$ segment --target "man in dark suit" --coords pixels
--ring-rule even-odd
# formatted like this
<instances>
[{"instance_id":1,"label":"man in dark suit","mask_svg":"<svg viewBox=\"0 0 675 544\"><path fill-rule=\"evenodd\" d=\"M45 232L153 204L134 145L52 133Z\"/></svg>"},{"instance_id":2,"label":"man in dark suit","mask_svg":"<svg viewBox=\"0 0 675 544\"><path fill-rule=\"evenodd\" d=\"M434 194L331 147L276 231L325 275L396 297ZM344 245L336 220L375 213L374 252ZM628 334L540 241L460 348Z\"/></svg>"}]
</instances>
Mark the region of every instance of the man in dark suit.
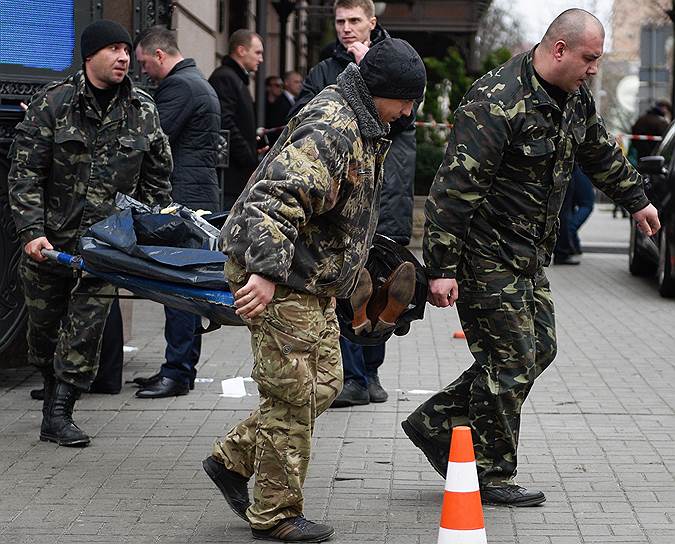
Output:
<instances>
[{"instance_id":1,"label":"man in dark suit","mask_svg":"<svg viewBox=\"0 0 675 544\"><path fill-rule=\"evenodd\" d=\"M285 73L284 76L284 95L290 104L294 105L295 101L301 93L303 82L303 76L298 72L293 70Z\"/></svg>"},{"instance_id":2,"label":"man in dark suit","mask_svg":"<svg viewBox=\"0 0 675 544\"><path fill-rule=\"evenodd\" d=\"M283 82L279 76L271 76L266 79L267 99L265 121L265 127L270 130L266 133L271 147L279 137L286 123L288 115L302 89L303 79L301 74L295 71L289 71L284 74Z\"/></svg>"},{"instance_id":3,"label":"man in dark suit","mask_svg":"<svg viewBox=\"0 0 675 544\"><path fill-rule=\"evenodd\" d=\"M256 122L253 102L249 89L249 73L254 73L263 61L263 45L261 37L254 32L246 29L239 29L232 34L229 44L229 53L223 60L222 65L213 72L209 79L220 100L222 128L230 131L230 143L229 166L225 171L224 208L229 210L243 189L258 163L258 155L256 143Z\"/></svg>"},{"instance_id":4,"label":"man in dark suit","mask_svg":"<svg viewBox=\"0 0 675 544\"><path fill-rule=\"evenodd\" d=\"M290 107L287 102L283 97L283 88L284 86L282 78L276 75L270 75L265 80L266 95L265 114L265 122L264 126L267 130L266 133L270 146L274 144L281 133L282 129L286 122L286 116Z\"/></svg>"},{"instance_id":5,"label":"man in dark suit","mask_svg":"<svg viewBox=\"0 0 675 544\"><path fill-rule=\"evenodd\" d=\"M151 27L138 37L135 50L136 58L144 73L159 84L155 96L161 127L169 138L174 165L170 180L173 200L190 208L217 211L219 198L216 170L218 135L221 121L218 97L192 59L184 59L179 50L174 32L162 27ZM158 398L187 394L193 386L201 348L201 335L197 334L201 324L200 317L188 312L166 307L165 337L167 344L165 355L166 360L159 373L149 378L138 378L134 381L142 387L135 395L140 398Z\"/></svg>"}]
</instances>

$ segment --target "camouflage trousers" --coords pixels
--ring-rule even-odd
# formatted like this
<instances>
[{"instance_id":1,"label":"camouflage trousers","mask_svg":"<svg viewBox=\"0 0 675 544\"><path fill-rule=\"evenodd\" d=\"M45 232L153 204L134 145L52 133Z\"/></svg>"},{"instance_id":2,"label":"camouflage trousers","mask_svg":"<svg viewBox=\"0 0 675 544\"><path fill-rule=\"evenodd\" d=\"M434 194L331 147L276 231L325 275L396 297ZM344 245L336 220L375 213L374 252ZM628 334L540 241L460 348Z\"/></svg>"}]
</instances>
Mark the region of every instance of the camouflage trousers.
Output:
<instances>
[{"instance_id":1,"label":"camouflage trousers","mask_svg":"<svg viewBox=\"0 0 675 544\"><path fill-rule=\"evenodd\" d=\"M90 276L85 276L79 279L73 270L50 262L37 263L23 254L19 269L26 303L28 318L27 338L28 344L28 361L44 374L52 373L60 380L71 384L84 391L88 390L97 373L104 325L112 303L112 298L98 298L102 295L115 295L116 288L100 279Z\"/></svg>"},{"instance_id":2,"label":"camouflage trousers","mask_svg":"<svg viewBox=\"0 0 675 544\"><path fill-rule=\"evenodd\" d=\"M253 501L247 512L251 527L258 529L269 529L283 519L303 514L303 487L310 458L312 436L316 417L328 408L342 388L342 370L339 346L339 332L334 299L318 297L295 291L283 285L277 285L273 299L262 314L249 322L254 363L252 377L257 383L260 396L259 408L214 444L213 455L228 468L248 478L255 474ZM247 281L244 271L229 260L224 267L233 293Z\"/></svg>"},{"instance_id":3,"label":"camouflage trousers","mask_svg":"<svg viewBox=\"0 0 675 544\"><path fill-rule=\"evenodd\" d=\"M417 408L409 418L410 422L421 431L442 451L448 451L453 426L468 425L472 428L480 485L498 485L511 483L516 473L521 408L535 380L552 362L556 354L554 309L548 281L542 268L533 278L515 274L502 264L475 258L460 266L458 275L459 289L457 309L474 363L454 381Z\"/></svg>"}]
</instances>

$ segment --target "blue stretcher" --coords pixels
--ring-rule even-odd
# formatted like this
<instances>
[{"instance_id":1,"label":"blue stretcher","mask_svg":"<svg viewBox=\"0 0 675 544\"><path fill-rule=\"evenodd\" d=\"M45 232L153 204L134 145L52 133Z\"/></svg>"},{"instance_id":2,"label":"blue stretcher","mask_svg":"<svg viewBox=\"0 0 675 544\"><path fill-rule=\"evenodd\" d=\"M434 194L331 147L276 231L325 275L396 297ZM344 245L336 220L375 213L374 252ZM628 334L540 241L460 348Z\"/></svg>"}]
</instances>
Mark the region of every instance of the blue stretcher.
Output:
<instances>
[{"instance_id":1,"label":"blue stretcher","mask_svg":"<svg viewBox=\"0 0 675 544\"><path fill-rule=\"evenodd\" d=\"M80 241L78 256L51 250L42 250L45 256L68 267L94 275L118 287L127 289L139 297L146 298L167 306L193 313L208 319L209 324L199 332L209 332L223 325L246 325L236 313L234 301L223 267L228 257L216 249L219 231L215 226L224 215L211 217L212 224L183 206L175 205L171 213L150 208L124 195L118 195L117 204L121 211L91 226ZM373 332L370 336L356 336L351 328L352 311L349 299L337 300L337 310L342 334L353 342L364 345L383 344L392 334L403 335L408 333L411 321L423 319L427 293L427 281L424 269L411 252L389 239L378 234L374 239L366 265L376 286L383 284L392 271L404 261L412 262L416 269L416 281L413 301L397 321L396 328L384 333Z\"/></svg>"},{"instance_id":2,"label":"blue stretcher","mask_svg":"<svg viewBox=\"0 0 675 544\"><path fill-rule=\"evenodd\" d=\"M201 332L209 332L223 325L245 325L235 313L234 299L222 269L227 257L215 249L219 230L187 208L176 206L174 212L169 214L150 209L128 197L120 195L118 201L121 211L90 227L80 241L77 256L54 250L43 250L43 255L58 263L103 279L140 297L149 299L167 306L191 312L208 319L209 323Z\"/></svg>"},{"instance_id":3,"label":"blue stretcher","mask_svg":"<svg viewBox=\"0 0 675 544\"><path fill-rule=\"evenodd\" d=\"M197 314L209 319L210 325L204 330L208 332L217 329L221 325L244 325L243 321L235 314L234 297L230 291L209 289L187 286L172 282L149 279L131 274L119 272L104 272L90 269L81 256L74 256L67 253L53 250L42 250L43 255L54 261L71 268L92 274L118 287L127 289L139 297L146 298L165 305Z\"/></svg>"}]
</instances>

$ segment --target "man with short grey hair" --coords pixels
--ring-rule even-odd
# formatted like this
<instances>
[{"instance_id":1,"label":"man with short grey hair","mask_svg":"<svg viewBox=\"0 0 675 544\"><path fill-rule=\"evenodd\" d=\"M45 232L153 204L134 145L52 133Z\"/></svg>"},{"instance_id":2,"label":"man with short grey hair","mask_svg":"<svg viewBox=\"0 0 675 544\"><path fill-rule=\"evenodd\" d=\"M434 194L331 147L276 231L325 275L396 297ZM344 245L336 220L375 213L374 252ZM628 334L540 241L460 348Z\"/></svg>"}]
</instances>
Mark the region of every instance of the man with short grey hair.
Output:
<instances>
[{"instance_id":1,"label":"man with short grey hair","mask_svg":"<svg viewBox=\"0 0 675 544\"><path fill-rule=\"evenodd\" d=\"M136 40L135 54L142 71L158 84L154 97L156 102L162 128L169 138L174 164L171 176L172 196L174 201L196 210L218 211L219 196L216 170L218 139L220 124L220 107L217 95L197 67L193 59L183 57L178 47L175 32L159 26L146 29ZM167 344L164 363L158 373L148 378L137 378L133 380L142 387L135 395L140 398L159 398L187 394L193 386L201 350L201 335L197 332L201 326L201 318L194 314L165 306L165 337Z\"/></svg>"},{"instance_id":2,"label":"man with short grey hair","mask_svg":"<svg viewBox=\"0 0 675 544\"><path fill-rule=\"evenodd\" d=\"M303 82L303 76L298 72L294 70L284 73L284 94L289 101L292 106L300 94Z\"/></svg>"}]
</instances>

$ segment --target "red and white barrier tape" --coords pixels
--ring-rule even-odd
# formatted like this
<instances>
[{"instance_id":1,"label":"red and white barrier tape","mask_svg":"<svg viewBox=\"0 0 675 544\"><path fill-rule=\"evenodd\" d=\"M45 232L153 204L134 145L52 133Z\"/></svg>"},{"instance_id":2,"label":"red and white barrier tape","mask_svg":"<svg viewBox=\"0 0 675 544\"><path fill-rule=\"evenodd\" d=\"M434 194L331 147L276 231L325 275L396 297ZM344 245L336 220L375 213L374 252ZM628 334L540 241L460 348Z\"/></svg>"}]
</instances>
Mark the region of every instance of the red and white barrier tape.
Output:
<instances>
[{"instance_id":1,"label":"red and white barrier tape","mask_svg":"<svg viewBox=\"0 0 675 544\"><path fill-rule=\"evenodd\" d=\"M620 134L619 135L628 139L642 141L655 141L657 142L662 141L663 137L661 136L650 135L628 134Z\"/></svg>"},{"instance_id":2,"label":"red and white barrier tape","mask_svg":"<svg viewBox=\"0 0 675 544\"><path fill-rule=\"evenodd\" d=\"M636 134L617 133L617 136L630 140L659 142L663 140L663 136ZM428 128L452 128L453 125L449 123L444 123L433 121L416 121L414 126ZM277 132L280 133L286 126L279 126L281 127L265 128L260 131L264 134Z\"/></svg>"}]
</instances>

